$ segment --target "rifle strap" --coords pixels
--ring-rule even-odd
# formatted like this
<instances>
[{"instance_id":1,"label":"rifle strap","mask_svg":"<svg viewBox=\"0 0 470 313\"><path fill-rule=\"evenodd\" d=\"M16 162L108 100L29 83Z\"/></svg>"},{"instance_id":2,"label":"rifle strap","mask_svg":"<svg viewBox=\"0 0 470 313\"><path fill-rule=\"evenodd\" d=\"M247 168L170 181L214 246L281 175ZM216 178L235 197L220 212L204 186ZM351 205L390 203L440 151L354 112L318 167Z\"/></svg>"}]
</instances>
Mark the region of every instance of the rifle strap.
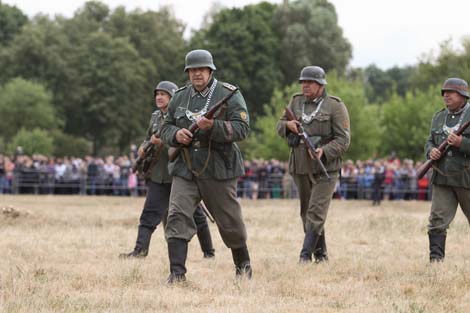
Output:
<instances>
[{"instance_id":1,"label":"rifle strap","mask_svg":"<svg viewBox=\"0 0 470 313\"><path fill-rule=\"evenodd\" d=\"M203 167L199 172L193 169L190 155L189 151L190 150L186 147L183 148L183 159L185 162L188 168L195 177L199 177L204 173L207 168L211 155L211 148L212 142L211 137L212 139L212 132L209 138L208 151L208 155L204 163ZM221 107L218 114L214 118L214 119L222 115L225 111L227 107L227 103L221 106Z\"/></svg>"},{"instance_id":2,"label":"rifle strap","mask_svg":"<svg viewBox=\"0 0 470 313\"><path fill-rule=\"evenodd\" d=\"M182 149L183 153L183 159L185 162L188 168L195 177L198 177L202 175L206 169L208 165L211 153L211 148L210 150L211 144L210 140L209 142L208 151L208 155L206 159L203 167L199 172L193 169L190 155L189 150L186 146Z\"/></svg>"}]
</instances>

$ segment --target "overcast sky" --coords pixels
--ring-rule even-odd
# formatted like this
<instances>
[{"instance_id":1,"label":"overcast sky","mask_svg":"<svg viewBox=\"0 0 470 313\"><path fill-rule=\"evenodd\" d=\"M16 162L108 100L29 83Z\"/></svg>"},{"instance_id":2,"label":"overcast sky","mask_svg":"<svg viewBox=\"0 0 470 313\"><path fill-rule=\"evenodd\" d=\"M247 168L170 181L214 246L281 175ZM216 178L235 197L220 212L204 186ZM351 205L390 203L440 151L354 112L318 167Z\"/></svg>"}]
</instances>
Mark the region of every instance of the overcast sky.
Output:
<instances>
[{"instance_id":1,"label":"overcast sky","mask_svg":"<svg viewBox=\"0 0 470 313\"><path fill-rule=\"evenodd\" d=\"M424 1L402 0L329 0L335 5L339 19L339 23L343 30L346 38L352 43L353 53L352 66L364 67L373 63L384 69L390 68L395 65L402 66L415 64L422 55L431 51L437 52L441 42L448 39L452 39L456 47L460 46L461 39L465 36L470 36L470 0L430 0ZM114 8L119 5L123 5L130 10L136 8L157 10L164 5L171 5L176 16L186 24L188 29L196 29L200 26L204 15L215 0L103 0L109 7ZM71 17L76 10L83 5L86 1L74 0L2 0L3 3L15 5L28 15L33 16L39 12L51 15L59 14ZM247 4L261 2L254 0L219 0L225 7L242 6ZM270 0L274 3L279 3L283 0Z\"/></svg>"}]
</instances>

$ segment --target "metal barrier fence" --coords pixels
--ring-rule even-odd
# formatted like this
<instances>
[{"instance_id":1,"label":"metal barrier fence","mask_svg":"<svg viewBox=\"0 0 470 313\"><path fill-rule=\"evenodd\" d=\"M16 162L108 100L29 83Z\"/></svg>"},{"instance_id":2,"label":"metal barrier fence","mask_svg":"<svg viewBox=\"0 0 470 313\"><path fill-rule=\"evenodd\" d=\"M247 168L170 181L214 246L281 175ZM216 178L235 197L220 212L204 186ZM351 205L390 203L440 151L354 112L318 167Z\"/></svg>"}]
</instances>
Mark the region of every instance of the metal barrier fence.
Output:
<instances>
[{"instance_id":1,"label":"metal barrier fence","mask_svg":"<svg viewBox=\"0 0 470 313\"><path fill-rule=\"evenodd\" d=\"M9 178L0 177L0 193L15 194L63 194L96 195L133 196L145 195L146 191L145 181L138 179L134 187L129 187L127 177L116 179L100 176L58 180L52 175L23 175L18 173ZM237 189L238 197L253 199L267 199L298 198L298 192L292 178L289 174L271 174L261 179L254 177L243 177L239 179ZM369 187L365 187L355 184L349 184L342 181L338 184L333 198L347 199L360 199L371 200L374 192L379 193L381 199L400 200L430 200L431 194L430 188L405 188L383 187L379 190Z\"/></svg>"}]
</instances>

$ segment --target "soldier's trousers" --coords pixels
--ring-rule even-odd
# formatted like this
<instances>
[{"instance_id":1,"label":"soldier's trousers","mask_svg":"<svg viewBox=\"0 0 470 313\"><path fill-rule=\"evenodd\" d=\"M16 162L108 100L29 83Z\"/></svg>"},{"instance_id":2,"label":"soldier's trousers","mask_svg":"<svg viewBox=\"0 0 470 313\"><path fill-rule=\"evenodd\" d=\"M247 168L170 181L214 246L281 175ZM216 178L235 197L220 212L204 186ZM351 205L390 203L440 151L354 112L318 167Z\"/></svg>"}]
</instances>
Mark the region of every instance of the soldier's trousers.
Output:
<instances>
[{"instance_id":1,"label":"soldier's trousers","mask_svg":"<svg viewBox=\"0 0 470 313\"><path fill-rule=\"evenodd\" d=\"M465 188L437 185L433 184L431 212L429 217L428 234L440 234L445 235L450 224L453 220L456 214L457 208L459 204L468 221L470 222L470 190Z\"/></svg>"},{"instance_id":2,"label":"soldier's trousers","mask_svg":"<svg viewBox=\"0 0 470 313\"><path fill-rule=\"evenodd\" d=\"M324 175L302 175L294 174L293 177L299 193L301 207L301 211L300 213L304 229L304 231L311 229L315 234L322 235L329 207L335 188L338 177L338 173L329 173L332 179L328 180Z\"/></svg>"},{"instance_id":3,"label":"soldier's trousers","mask_svg":"<svg viewBox=\"0 0 470 313\"><path fill-rule=\"evenodd\" d=\"M169 183L164 184L148 181L147 184L147 193L145 201L143 210L140 217L140 222L139 227L143 227L148 229L153 232L163 219L163 223L165 224L165 219L168 207L169 200L171 188L171 184Z\"/></svg>"},{"instance_id":4,"label":"soldier's trousers","mask_svg":"<svg viewBox=\"0 0 470 313\"><path fill-rule=\"evenodd\" d=\"M149 229L152 233L163 220L164 227L166 224L171 188L171 184L169 183L162 184L149 181L147 183L147 194L143 210L141 214L139 228L141 227ZM208 226L207 219L202 209L198 205L194 212L193 219L197 227L198 232Z\"/></svg>"},{"instance_id":5,"label":"soldier's trousers","mask_svg":"<svg viewBox=\"0 0 470 313\"><path fill-rule=\"evenodd\" d=\"M196 227L193 216L197 204L202 200L213 217L223 240L226 246L230 248L238 248L245 247L247 236L240 205L236 197L237 178L225 180L203 179L197 179L189 180L179 177L173 177L168 216L165 232L166 239L176 238L188 241L193 237L196 232Z\"/></svg>"}]
</instances>

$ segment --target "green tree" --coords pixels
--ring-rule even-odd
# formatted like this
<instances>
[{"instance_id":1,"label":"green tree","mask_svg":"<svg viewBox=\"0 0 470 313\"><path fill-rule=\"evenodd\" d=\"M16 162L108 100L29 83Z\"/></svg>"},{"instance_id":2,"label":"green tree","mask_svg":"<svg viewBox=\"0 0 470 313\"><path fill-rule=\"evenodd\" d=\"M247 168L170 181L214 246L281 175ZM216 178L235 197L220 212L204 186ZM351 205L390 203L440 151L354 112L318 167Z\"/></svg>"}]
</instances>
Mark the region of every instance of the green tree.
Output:
<instances>
[{"instance_id":1,"label":"green tree","mask_svg":"<svg viewBox=\"0 0 470 313\"><path fill-rule=\"evenodd\" d=\"M121 151L125 149L133 139L144 133L148 116L142 108L142 96L151 93L144 89L145 83L145 71L150 65L140 58L137 52L127 40L121 38L115 39L102 32L96 32L87 37L77 49L77 55L72 65L77 72L78 83L80 87L77 102L69 102L66 108L68 117L66 128L71 134L83 136L93 142L93 153L98 152L100 146L117 145Z\"/></svg>"},{"instance_id":2,"label":"green tree","mask_svg":"<svg viewBox=\"0 0 470 313\"><path fill-rule=\"evenodd\" d=\"M379 108L375 105L368 104L363 82L359 80L350 81L340 77L334 72L330 72L327 76L328 85L327 86L327 93L340 97L345 104L348 110L350 118L351 140L351 144L344 158L357 159L367 159L377 154L380 144L380 136L381 134Z\"/></svg>"},{"instance_id":3,"label":"green tree","mask_svg":"<svg viewBox=\"0 0 470 313\"><path fill-rule=\"evenodd\" d=\"M459 77L470 81L470 35L469 37L463 38L461 42L461 48L454 48L451 40L444 41L441 45L437 55L431 54L431 53L423 57L420 61L411 79L412 87L415 88L426 91L430 86L438 84L442 85L445 80L450 77Z\"/></svg>"},{"instance_id":4,"label":"green tree","mask_svg":"<svg viewBox=\"0 0 470 313\"><path fill-rule=\"evenodd\" d=\"M288 104L293 94L298 93L299 91L299 84L294 84L287 87L282 90L276 89L273 94L270 103L264 106L264 115L259 117L257 123L258 131L252 132L246 142L245 146L243 146L244 154L247 159L257 159L255 158L270 159L287 160L289 156L289 149L286 140L284 140L277 134L276 125L279 119L283 114L285 108Z\"/></svg>"},{"instance_id":5,"label":"green tree","mask_svg":"<svg viewBox=\"0 0 470 313\"><path fill-rule=\"evenodd\" d=\"M334 69L343 74L352 56L352 47L348 40L344 37L342 29L338 24L338 19L334 5L326 0L298 0L279 6L274 18L274 29L281 41L280 44L280 64L284 78L284 83L289 84L297 80L301 69L307 65L317 65L322 67L327 71Z\"/></svg>"},{"instance_id":6,"label":"green tree","mask_svg":"<svg viewBox=\"0 0 470 313\"><path fill-rule=\"evenodd\" d=\"M127 13L124 7L118 7L110 16L104 27L106 32L110 34L115 38L123 37L127 38L142 58L148 61L150 65L146 85L150 91L160 80L168 80L173 81L177 84L180 84L183 74L184 58L186 51L186 45L183 38L184 26L181 22L177 20L169 8L163 7L158 12L150 11L142 12L138 10Z\"/></svg>"},{"instance_id":7,"label":"green tree","mask_svg":"<svg viewBox=\"0 0 470 313\"><path fill-rule=\"evenodd\" d=\"M4 4L0 0L0 45L8 45L15 35L20 32L22 27L28 22L27 16L19 9L15 6Z\"/></svg>"},{"instance_id":8,"label":"green tree","mask_svg":"<svg viewBox=\"0 0 470 313\"><path fill-rule=\"evenodd\" d=\"M22 129L30 130L35 128L39 128L45 130L49 130L54 129L60 126L62 122L56 117L54 108L52 104L52 96L42 85L27 81L21 78L17 78L9 82L4 86L0 88L0 133L6 142L10 141L12 137Z\"/></svg>"},{"instance_id":9,"label":"green tree","mask_svg":"<svg viewBox=\"0 0 470 313\"><path fill-rule=\"evenodd\" d=\"M91 142L79 137L73 136L66 134L59 130L55 130L50 133L53 139L53 144L54 148L53 151L53 155L58 157L71 156L83 157L92 153L92 146Z\"/></svg>"},{"instance_id":10,"label":"green tree","mask_svg":"<svg viewBox=\"0 0 470 313\"><path fill-rule=\"evenodd\" d=\"M203 48L209 50L213 55L217 71L216 75L220 79L240 86L246 100L251 117L255 121L263 112L263 104L269 102L274 89L278 86L281 79L281 74L278 63L279 53L278 39L275 35L272 28L272 21L276 6L265 2L254 5L249 5L242 8L222 9L213 16L213 22L209 27L194 34L190 44L192 49Z\"/></svg>"},{"instance_id":11,"label":"green tree","mask_svg":"<svg viewBox=\"0 0 470 313\"><path fill-rule=\"evenodd\" d=\"M394 93L388 102L383 103L382 121L383 129L380 152L384 155L394 151L402 158L411 158L417 160L423 158L423 148L429 134L429 129L432 117L434 113L443 107L439 86L431 86L427 91L418 90L414 92L408 92L405 97L401 97Z\"/></svg>"},{"instance_id":12,"label":"green tree","mask_svg":"<svg viewBox=\"0 0 470 313\"><path fill-rule=\"evenodd\" d=\"M37 128L31 129L33 130L22 128L18 132L12 139L8 146L7 151L9 154L13 155L16 149L16 147L20 146L23 148L23 152L28 155L37 154L52 155L54 150L53 140L48 131Z\"/></svg>"}]
</instances>

